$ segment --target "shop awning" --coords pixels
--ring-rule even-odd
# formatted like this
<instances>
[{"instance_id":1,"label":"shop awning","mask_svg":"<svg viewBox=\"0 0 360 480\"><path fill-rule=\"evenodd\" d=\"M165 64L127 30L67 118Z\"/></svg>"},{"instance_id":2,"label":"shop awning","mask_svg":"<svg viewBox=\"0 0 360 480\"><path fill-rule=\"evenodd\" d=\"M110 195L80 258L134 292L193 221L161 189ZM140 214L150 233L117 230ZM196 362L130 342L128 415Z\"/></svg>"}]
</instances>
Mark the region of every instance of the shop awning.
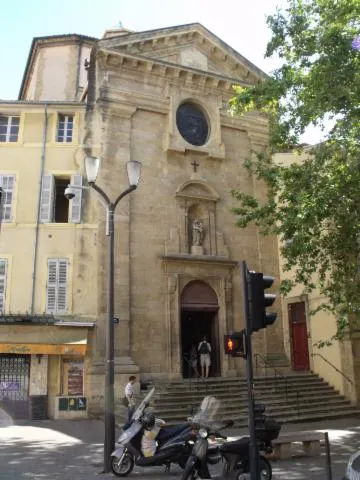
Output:
<instances>
[{"instance_id":1,"label":"shop awning","mask_svg":"<svg viewBox=\"0 0 360 480\"><path fill-rule=\"evenodd\" d=\"M86 355L87 347L87 328L73 328L55 327L20 327L18 331L13 328L11 329L7 326L0 326L0 353L29 354L77 355Z\"/></svg>"}]
</instances>

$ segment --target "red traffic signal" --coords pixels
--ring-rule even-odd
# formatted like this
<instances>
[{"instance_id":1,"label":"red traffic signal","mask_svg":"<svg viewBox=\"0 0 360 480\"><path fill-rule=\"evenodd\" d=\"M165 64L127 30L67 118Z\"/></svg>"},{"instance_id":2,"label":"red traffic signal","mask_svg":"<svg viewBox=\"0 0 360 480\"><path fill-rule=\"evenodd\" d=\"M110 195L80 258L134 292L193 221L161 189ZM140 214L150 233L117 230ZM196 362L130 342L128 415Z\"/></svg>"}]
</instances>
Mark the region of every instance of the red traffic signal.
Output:
<instances>
[{"instance_id":1,"label":"red traffic signal","mask_svg":"<svg viewBox=\"0 0 360 480\"><path fill-rule=\"evenodd\" d=\"M245 332L243 329L242 331L224 335L224 347L225 353L234 356L239 356L246 357L245 344L244 338Z\"/></svg>"},{"instance_id":2,"label":"red traffic signal","mask_svg":"<svg viewBox=\"0 0 360 480\"><path fill-rule=\"evenodd\" d=\"M231 335L225 335L225 353L230 354L234 352L235 347L235 343Z\"/></svg>"}]
</instances>

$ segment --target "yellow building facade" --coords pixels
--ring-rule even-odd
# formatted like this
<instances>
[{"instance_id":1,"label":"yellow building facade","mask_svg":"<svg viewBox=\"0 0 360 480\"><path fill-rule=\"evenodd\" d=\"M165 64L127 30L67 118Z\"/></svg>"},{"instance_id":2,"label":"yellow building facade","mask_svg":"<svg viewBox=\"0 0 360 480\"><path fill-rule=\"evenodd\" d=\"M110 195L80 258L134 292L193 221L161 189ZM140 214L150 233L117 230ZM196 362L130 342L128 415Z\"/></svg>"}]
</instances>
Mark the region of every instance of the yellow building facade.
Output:
<instances>
[{"instance_id":1,"label":"yellow building facade","mask_svg":"<svg viewBox=\"0 0 360 480\"><path fill-rule=\"evenodd\" d=\"M95 275L96 250L92 247L96 241L96 226L90 218L85 218L82 207L82 189L69 203L64 196L64 188L71 182L82 186L82 158L79 154L84 108L80 102L59 102L55 104L33 101L23 102L0 102L0 174L2 189L2 217L0 239L0 401L8 409L16 404L11 400L17 397L15 416L29 416L33 418L86 416L88 387L86 372L97 299L96 284L90 286L88 279Z\"/></svg>"},{"instance_id":2,"label":"yellow building facade","mask_svg":"<svg viewBox=\"0 0 360 480\"><path fill-rule=\"evenodd\" d=\"M328 312L320 311L313 315L309 313L327 300L316 290L308 294L303 294L302 285L296 285L288 296L282 299L282 311L284 342L286 354L294 371L305 371L310 370L317 374L354 403L358 403L359 393L359 357L358 336L357 332L348 333L343 341L332 341L331 345L318 348L317 343L330 340L337 330L336 318ZM306 152L301 155L293 153L280 153L275 155L274 162L285 165L302 162L306 157ZM280 273L282 280L292 278L292 272L285 272L282 267L281 254L279 256L281 262Z\"/></svg>"}]
</instances>

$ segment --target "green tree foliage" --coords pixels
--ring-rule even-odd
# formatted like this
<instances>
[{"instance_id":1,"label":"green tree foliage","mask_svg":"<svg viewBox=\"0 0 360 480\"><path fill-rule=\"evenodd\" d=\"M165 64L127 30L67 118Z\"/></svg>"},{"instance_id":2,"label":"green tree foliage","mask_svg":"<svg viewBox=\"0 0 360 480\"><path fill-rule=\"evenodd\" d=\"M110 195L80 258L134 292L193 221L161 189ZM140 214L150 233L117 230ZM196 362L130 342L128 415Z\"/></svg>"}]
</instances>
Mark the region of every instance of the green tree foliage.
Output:
<instances>
[{"instance_id":1,"label":"green tree foliage","mask_svg":"<svg viewBox=\"0 0 360 480\"><path fill-rule=\"evenodd\" d=\"M320 308L333 311L339 320L337 337L341 337L349 319L358 317L360 309L360 0L289 0L286 10L278 10L266 20L273 34L266 51L266 56L278 58L281 66L261 83L249 88L236 87L236 94L230 103L233 114L242 114L251 110L259 110L269 115L270 145L268 150L248 160L246 165L250 173L268 185L267 201L262 203L255 197L240 191L232 192L239 205L234 209L239 227L245 227L254 221L264 235L275 234L280 236L286 269L295 271L294 283L304 285L305 293L317 288L327 299ZM324 127L329 118L334 125L325 142L306 150L308 154L304 162L297 162L285 167L272 161L273 152L285 151L298 144L299 138L309 125ZM281 287L284 295L291 290L292 282L286 280Z\"/></svg>"}]
</instances>

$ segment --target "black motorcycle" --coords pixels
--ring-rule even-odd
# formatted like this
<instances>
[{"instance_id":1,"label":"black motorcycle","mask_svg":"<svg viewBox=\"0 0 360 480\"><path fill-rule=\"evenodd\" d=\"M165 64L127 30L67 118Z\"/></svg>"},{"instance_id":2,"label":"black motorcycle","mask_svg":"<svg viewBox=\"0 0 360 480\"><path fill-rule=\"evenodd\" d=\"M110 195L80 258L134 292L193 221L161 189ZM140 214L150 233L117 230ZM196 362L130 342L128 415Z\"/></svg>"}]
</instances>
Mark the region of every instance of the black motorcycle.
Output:
<instances>
[{"instance_id":1,"label":"black motorcycle","mask_svg":"<svg viewBox=\"0 0 360 480\"><path fill-rule=\"evenodd\" d=\"M223 472L225 477L231 477L233 471L236 479L237 480L242 480L242 475L250 472L250 436L245 436L237 440L225 443L218 448L225 463ZM262 453L273 453L272 441L278 437L281 428L280 424L270 417L266 417L264 423L264 430L260 433L256 433L256 437L259 454L259 467L261 480L271 480L272 476L272 468L270 463Z\"/></svg>"},{"instance_id":2,"label":"black motorcycle","mask_svg":"<svg viewBox=\"0 0 360 480\"><path fill-rule=\"evenodd\" d=\"M142 438L147 429L149 431L154 427L156 420L154 415L146 412L149 400L155 390L153 388L134 413L130 424L126 430L123 430L117 442L119 446L112 453L112 459L111 464L112 472L117 476L121 477L129 475L132 471L135 465L143 467L161 466L165 466L165 471L169 471L172 463L176 463L183 469L191 452L191 447L188 442L194 434L191 424L187 423L179 425L162 427L156 437L156 441L157 445L154 454L150 456L144 456L141 446Z\"/></svg>"},{"instance_id":3,"label":"black motorcycle","mask_svg":"<svg viewBox=\"0 0 360 480\"><path fill-rule=\"evenodd\" d=\"M192 419L194 434L194 438L188 442L193 444L191 453L187 461L180 480L194 480L197 478L211 478L208 466L208 463L215 464L221 460L221 454L219 448L215 445L210 448L208 439L211 433L227 426L231 426L233 422L221 425L219 417L219 411L220 403L215 397L207 396L203 400L198 411Z\"/></svg>"},{"instance_id":4,"label":"black motorcycle","mask_svg":"<svg viewBox=\"0 0 360 480\"><path fill-rule=\"evenodd\" d=\"M246 436L234 441L219 444L213 441L209 442L209 439L226 438L214 429L217 425L213 420L209 422L208 415L200 414L198 419L199 425L195 442L190 456L186 464L182 475L181 480L193 480L197 478L212 478L208 468L208 464L218 464L221 460L225 462L223 471L224 477L242 480L250 471L250 438ZM259 452L269 453L272 451L272 440L278 437L281 426L276 421L267 416L264 423L264 430L257 435L257 439ZM260 453L259 456L260 476L261 480L271 480L272 476L272 468L270 462ZM219 409L219 402L213 397L208 397L212 399L207 404L213 404L217 403L217 409Z\"/></svg>"}]
</instances>

